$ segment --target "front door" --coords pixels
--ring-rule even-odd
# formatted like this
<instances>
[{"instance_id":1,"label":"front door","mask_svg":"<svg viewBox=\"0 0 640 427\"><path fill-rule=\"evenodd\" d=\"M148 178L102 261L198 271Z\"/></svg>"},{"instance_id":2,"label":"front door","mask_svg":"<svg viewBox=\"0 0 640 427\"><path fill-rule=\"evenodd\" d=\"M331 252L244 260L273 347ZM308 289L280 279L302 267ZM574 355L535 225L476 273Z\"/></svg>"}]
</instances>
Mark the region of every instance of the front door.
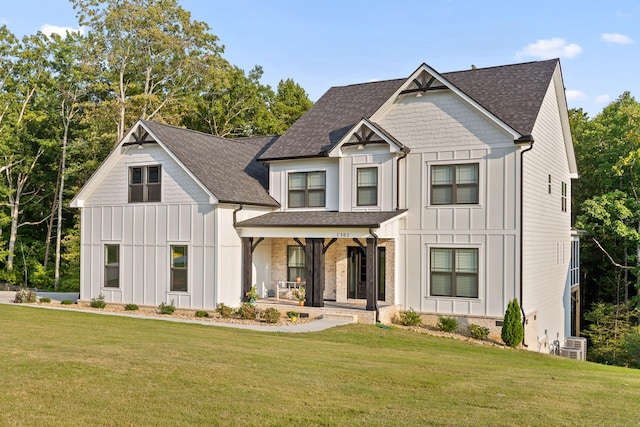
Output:
<instances>
[{"instance_id":1,"label":"front door","mask_svg":"<svg viewBox=\"0 0 640 427\"><path fill-rule=\"evenodd\" d=\"M361 247L347 247L348 265L348 299L366 299L366 270L367 262L365 252ZM386 252L384 247L378 247L378 300L385 301L385 270Z\"/></svg>"}]
</instances>

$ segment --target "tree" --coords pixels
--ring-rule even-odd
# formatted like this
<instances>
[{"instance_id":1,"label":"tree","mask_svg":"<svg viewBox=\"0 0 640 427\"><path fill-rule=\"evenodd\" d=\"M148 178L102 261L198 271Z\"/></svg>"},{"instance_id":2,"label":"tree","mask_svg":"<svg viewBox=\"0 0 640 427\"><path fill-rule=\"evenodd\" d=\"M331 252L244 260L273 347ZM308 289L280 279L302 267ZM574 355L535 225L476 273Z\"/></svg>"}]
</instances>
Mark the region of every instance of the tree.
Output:
<instances>
[{"instance_id":1,"label":"tree","mask_svg":"<svg viewBox=\"0 0 640 427\"><path fill-rule=\"evenodd\" d=\"M95 91L105 97L100 101L117 127L116 137L119 142L125 131L138 118L147 119L162 118L168 122L177 124L180 118L179 103L189 91L195 89L199 83L200 76L217 69L227 61L221 59L222 47L217 44L218 38L210 32L209 26L205 23L191 20L190 14L177 4L176 0L72 0L81 25L88 27L88 36L95 67L101 71L101 77Z\"/></svg>"},{"instance_id":2,"label":"tree","mask_svg":"<svg viewBox=\"0 0 640 427\"><path fill-rule=\"evenodd\" d=\"M517 299L514 299L509 302L504 318L501 334L502 339L506 345L514 348L520 346L524 339L524 327L522 323L521 316L520 307Z\"/></svg>"}]
</instances>

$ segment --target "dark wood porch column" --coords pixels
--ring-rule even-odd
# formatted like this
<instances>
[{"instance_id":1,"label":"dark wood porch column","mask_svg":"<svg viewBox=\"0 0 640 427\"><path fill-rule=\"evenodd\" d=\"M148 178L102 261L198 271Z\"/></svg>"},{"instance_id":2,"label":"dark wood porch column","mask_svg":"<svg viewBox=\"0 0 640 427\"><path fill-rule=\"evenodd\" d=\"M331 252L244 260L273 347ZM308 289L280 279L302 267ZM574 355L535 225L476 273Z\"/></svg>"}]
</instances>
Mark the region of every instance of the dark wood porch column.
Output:
<instances>
[{"instance_id":1,"label":"dark wood porch column","mask_svg":"<svg viewBox=\"0 0 640 427\"><path fill-rule=\"evenodd\" d=\"M366 297L367 301L366 306L366 310L373 311L377 310L377 275L378 271L377 260L377 243L378 243L376 238L367 238L366 251Z\"/></svg>"},{"instance_id":2,"label":"dark wood porch column","mask_svg":"<svg viewBox=\"0 0 640 427\"><path fill-rule=\"evenodd\" d=\"M252 247L253 239L249 237L242 237L242 266L241 279L242 289L241 300L246 302L246 293L250 291L252 286Z\"/></svg>"},{"instance_id":3,"label":"dark wood porch column","mask_svg":"<svg viewBox=\"0 0 640 427\"><path fill-rule=\"evenodd\" d=\"M306 273L306 297L305 306L324 307L324 257L323 250L324 238L305 238L305 251Z\"/></svg>"}]
</instances>

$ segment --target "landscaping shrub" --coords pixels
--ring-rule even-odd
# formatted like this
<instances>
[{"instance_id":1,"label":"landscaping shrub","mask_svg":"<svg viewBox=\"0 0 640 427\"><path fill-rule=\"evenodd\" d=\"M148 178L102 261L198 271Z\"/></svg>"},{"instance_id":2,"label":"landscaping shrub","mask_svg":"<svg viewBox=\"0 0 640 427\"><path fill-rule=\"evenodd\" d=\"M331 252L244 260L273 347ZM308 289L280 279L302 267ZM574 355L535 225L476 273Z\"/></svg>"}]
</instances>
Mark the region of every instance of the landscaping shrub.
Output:
<instances>
[{"instance_id":1,"label":"landscaping shrub","mask_svg":"<svg viewBox=\"0 0 640 427\"><path fill-rule=\"evenodd\" d=\"M125 310L128 311L137 311L139 309L138 305L134 304L126 304L124 307Z\"/></svg>"},{"instance_id":2,"label":"landscaping shrub","mask_svg":"<svg viewBox=\"0 0 640 427\"><path fill-rule=\"evenodd\" d=\"M232 316L233 312L233 308L232 308L228 306L223 303L220 303L216 305L216 309L215 310L220 316L224 318L228 318Z\"/></svg>"},{"instance_id":3,"label":"landscaping shrub","mask_svg":"<svg viewBox=\"0 0 640 427\"><path fill-rule=\"evenodd\" d=\"M209 313L205 311L199 310L195 312L195 316L200 318L205 317L209 317Z\"/></svg>"},{"instance_id":4,"label":"landscaping shrub","mask_svg":"<svg viewBox=\"0 0 640 427\"><path fill-rule=\"evenodd\" d=\"M51 301L51 299L47 297L44 297L39 299L39 302L46 303L50 303Z\"/></svg>"},{"instance_id":5,"label":"landscaping shrub","mask_svg":"<svg viewBox=\"0 0 640 427\"><path fill-rule=\"evenodd\" d=\"M91 299L90 306L90 307L94 308L98 308L102 309L106 307L105 298L106 297L102 294L101 293L98 297Z\"/></svg>"},{"instance_id":6,"label":"landscaping shrub","mask_svg":"<svg viewBox=\"0 0 640 427\"><path fill-rule=\"evenodd\" d=\"M266 309L260 314L261 319L268 323L277 323L281 316L279 311L275 308L271 307Z\"/></svg>"},{"instance_id":7,"label":"landscaping shrub","mask_svg":"<svg viewBox=\"0 0 640 427\"><path fill-rule=\"evenodd\" d=\"M488 336L489 332L489 330L487 327L483 327L475 324L471 324L469 327L471 337L475 339L481 340L485 340Z\"/></svg>"},{"instance_id":8,"label":"landscaping shrub","mask_svg":"<svg viewBox=\"0 0 640 427\"><path fill-rule=\"evenodd\" d=\"M61 301L61 305L72 305L73 303L73 301L69 299L66 299Z\"/></svg>"},{"instance_id":9,"label":"landscaping shrub","mask_svg":"<svg viewBox=\"0 0 640 427\"><path fill-rule=\"evenodd\" d=\"M172 300L170 304L168 304L168 305L163 302L158 306L160 314L165 314L170 315L174 313L175 311L174 301Z\"/></svg>"},{"instance_id":10,"label":"landscaping shrub","mask_svg":"<svg viewBox=\"0 0 640 427\"><path fill-rule=\"evenodd\" d=\"M518 347L522 342L524 338L524 327L521 318L521 311L517 299L514 299L509 302L504 318L501 334L502 339L507 346L512 347Z\"/></svg>"},{"instance_id":11,"label":"landscaping shrub","mask_svg":"<svg viewBox=\"0 0 640 427\"><path fill-rule=\"evenodd\" d=\"M16 293L14 298L14 302L17 303L32 303L36 302L36 293L26 288L20 288Z\"/></svg>"},{"instance_id":12,"label":"landscaping shrub","mask_svg":"<svg viewBox=\"0 0 640 427\"><path fill-rule=\"evenodd\" d=\"M237 310L236 312L239 317L243 319L250 319L252 320L257 318L258 310L258 308L253 305L249 303L243 303Z\"/></svg>"},{"instance_id":13,"label":"landscaping shrub","mask_svg":"<svg viewBox=\"0 0 640 427\"><path fill-rule=\"evenodd\" d=\"M399 315L399 320L398 320L401 325L408 326L415 326L421 324L422 322L420 315L411 308L409 310L401 312Z\"/></svg>"},{"instance_id":14,"label":"landscaping shrub","mask_svg":"<svg viewBox=\"0 0 640 427\"><path fill-rule=\"evenodd\" d=\"M440 331L445 332L451 332L455 331L458 327L458 323L457 318L440 316L439 319L437 326Z\"/></svg>"}]
</instances>

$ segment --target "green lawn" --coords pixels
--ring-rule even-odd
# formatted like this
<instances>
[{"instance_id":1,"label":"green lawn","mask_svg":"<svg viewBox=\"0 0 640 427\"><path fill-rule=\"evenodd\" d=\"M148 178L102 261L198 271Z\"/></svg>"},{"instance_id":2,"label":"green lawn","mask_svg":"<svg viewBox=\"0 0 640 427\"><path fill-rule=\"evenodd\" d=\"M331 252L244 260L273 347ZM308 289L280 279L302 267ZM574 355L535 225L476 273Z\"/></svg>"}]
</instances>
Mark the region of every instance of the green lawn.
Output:
<instances>
[{"instance_id":1,"label":"green lawn","mask_svg":"<svg viewBox=\"0 0 640 427\"><path fill-rule=\"evenodd\" d=\"M427 336L400 330L387 330L365 325L353 325L311 334L276 334L149 320L143 320L0 304L0 385L0 425L392 425L545 425L639 425L640 371L599 365Z\"/></svg>"}]
</instances>

